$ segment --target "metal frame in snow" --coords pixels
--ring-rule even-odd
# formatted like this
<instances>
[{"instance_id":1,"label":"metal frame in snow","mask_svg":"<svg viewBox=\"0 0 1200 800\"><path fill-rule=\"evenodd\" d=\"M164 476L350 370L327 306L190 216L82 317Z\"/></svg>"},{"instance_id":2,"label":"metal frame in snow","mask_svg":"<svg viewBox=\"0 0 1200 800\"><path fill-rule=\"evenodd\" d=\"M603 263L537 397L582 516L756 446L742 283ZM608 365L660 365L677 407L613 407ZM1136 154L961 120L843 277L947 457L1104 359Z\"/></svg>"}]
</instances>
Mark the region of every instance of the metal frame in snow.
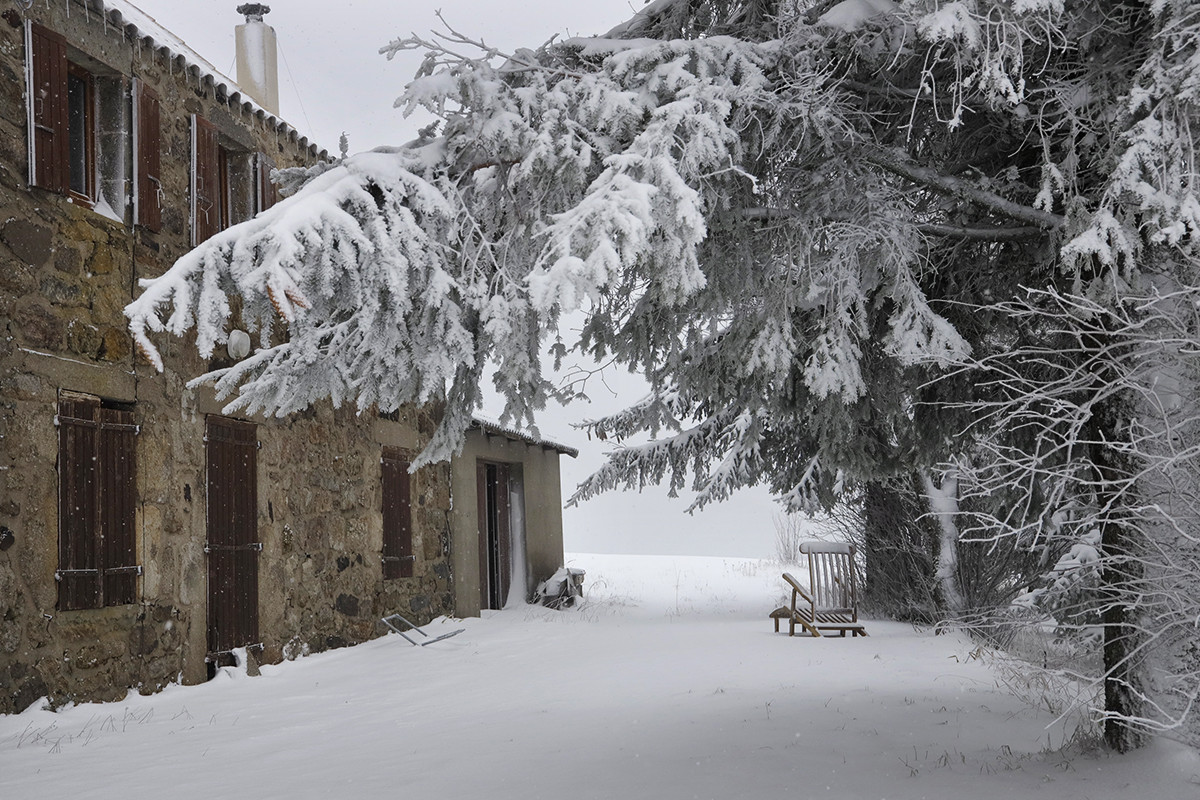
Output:
<instances>
[{"instance_id":1,"label":"metal frame in snow","mask_svg":"<svg viewBox=\"0 0 1200 800\"><path fill-rule=\"evenodd\" d=\"M403 637L411 644L415 646L425 646L455 636L466 629L460 629L435 637L431 637L419 627L398 613L395 613L384 617L381 620L386 626ZM393 623L397 620L406 624L413 630L428 638L426 642L415 640Z\"/></svg>"}]
</instances>

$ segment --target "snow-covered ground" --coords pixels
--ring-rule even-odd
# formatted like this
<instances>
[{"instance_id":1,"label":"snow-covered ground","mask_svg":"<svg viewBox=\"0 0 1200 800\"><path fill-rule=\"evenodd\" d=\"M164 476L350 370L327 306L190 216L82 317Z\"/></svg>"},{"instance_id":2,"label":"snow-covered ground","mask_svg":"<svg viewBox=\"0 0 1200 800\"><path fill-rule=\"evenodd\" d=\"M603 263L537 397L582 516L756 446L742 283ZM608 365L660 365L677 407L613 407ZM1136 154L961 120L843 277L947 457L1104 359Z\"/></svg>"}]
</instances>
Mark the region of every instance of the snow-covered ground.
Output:
<instances>
[{"instance_id":1,"label":"snow-covered ground","mask_svg":"<svg viewBox=\"0 0 1200 800\"><path fill-rule=\"evenodd\" d=\"M1200 754L1166 740L1128 757L1060 750L1066 725L1012 697L988 660L978 658L969 640L870 621L868 639L802 639L774 633L766 615L783 596L777 564L721 558L575 555L570 563L587 570L587 603L561 613L530 606L489 613L483 619L440 621L427 628L432 634L463 627L464 634L418 649L396 636L267 668L255 679L228 671L204 686L170 688L161 694L50 712L38 708L0 719L0 798L7 800L59 797L182 800L218 797L293 798L656 798L904 798L1104 800L1200 798Z\"/></svg>"}]
</instances>

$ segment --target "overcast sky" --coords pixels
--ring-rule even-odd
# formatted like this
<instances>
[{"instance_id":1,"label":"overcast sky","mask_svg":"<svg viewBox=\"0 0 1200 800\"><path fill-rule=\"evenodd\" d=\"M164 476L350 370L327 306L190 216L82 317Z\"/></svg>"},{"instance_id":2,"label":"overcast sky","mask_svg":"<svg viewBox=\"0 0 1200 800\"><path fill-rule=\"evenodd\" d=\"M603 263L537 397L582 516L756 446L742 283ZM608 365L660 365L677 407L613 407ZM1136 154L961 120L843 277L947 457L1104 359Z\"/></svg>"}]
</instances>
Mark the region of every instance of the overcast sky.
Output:
<instances>
[{"instance_id":1,"label":"overcast sky","mask_svg":"<svg viewBox=\"0 0 1200 800\"><path fill-rule=\"evenodd\" d=\"M280 116L336 156L339 134L347 132L351 152L406 142L429 120L406 119L392 105L421 62L421 52L402 53L390 62L377 51L391 41L416 33L424 37L442 27L435 12L440 8L447 22L462 33L507 53L518 47L536 47L554 36L592 35L605 32L634 14L642 0L444 0L440 4L402 0L267 0L271 10L264 20L275 28L279 46ZM651 487L641 494L608 495L563 512L567 551L628 553L766 556L774 554L774 516L778 510L764 491L745 491L733 501L692 516L685 515L686 500L668 500L665 489ZM132 0L143 10L234 80L234 27L245 19L235 11L243 0ZM592 404L548 409L540 422L542 434L581 449L579 459L562 458L564 498L601 463L605 446L572 429L570 423L615 411L638 396L638 382L618 375L610 378L622 395L616 398L595 384ZM500 409L486 409L495 417Z\"/></svg>"}]
</instances>

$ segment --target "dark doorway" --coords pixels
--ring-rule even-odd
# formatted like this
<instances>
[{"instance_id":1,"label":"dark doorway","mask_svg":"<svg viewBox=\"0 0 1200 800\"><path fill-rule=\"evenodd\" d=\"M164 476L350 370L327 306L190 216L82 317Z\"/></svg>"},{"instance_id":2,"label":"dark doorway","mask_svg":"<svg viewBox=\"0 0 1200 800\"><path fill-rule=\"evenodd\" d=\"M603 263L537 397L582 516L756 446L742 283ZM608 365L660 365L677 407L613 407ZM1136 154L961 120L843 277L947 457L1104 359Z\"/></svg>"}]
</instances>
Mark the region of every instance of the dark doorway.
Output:
<instances>
[{"instance_id":1,"label":"dark doorway","mask_svg":"<svg viewBox=\"0 0 1200 800\"><path fill-rule=\"evenodd\" d=\"M206 423L207 502L208 618L208 660L210 678L218 667L232 665L234 648L260 646L258 628L258 557L262 547L257 535L257 452L256 425L210 415Z\"/></svg>"},{"instance_id":2,"label":"dark doorway","mask_svg":"<svg viewBox=\"0 0 1200 800\"><path fill-rule=\"evenodd\" d=\"M480 609L502 609L508 597L511 580L511 542L509 497L510 467L506 464L480 461L477 465L477 478L479 529Z\"/></svg>"}]
</instances>

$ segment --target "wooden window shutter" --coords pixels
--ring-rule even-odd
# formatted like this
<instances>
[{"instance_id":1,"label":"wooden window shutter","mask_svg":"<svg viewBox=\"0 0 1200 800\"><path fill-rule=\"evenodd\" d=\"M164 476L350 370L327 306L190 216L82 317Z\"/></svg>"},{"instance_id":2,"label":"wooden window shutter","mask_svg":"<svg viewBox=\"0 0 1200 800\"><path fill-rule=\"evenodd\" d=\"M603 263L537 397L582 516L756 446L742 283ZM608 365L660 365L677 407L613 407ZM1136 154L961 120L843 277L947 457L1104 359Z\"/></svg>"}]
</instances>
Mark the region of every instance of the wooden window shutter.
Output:
<instances>
[{"instance_id":1,"label":"wooden window shutter","mask_svg":"<svg viewBox=\"0 0 1200 800\"><path fill-rule=\"evenodd\" d=\"M101 549L101 588L105 605L120 605L136 602L136 580L140 570L137 564L135 527L136 501L136 428L131 411L100 408L98 412L99 431L98 440L98 463L100 467L98 491Z\"/></svg>"},{"instance_id":2,"label":"wooden window shutter","mask_svg":"<svg viewBox=\"0 0 1200 800\"><path fill-rule=\"evenodd\" d=\"M27 67L28 138L30 183L65 195L69 190L69 175L68 68L65 37L30 21L26 27Z\"/></svg>"},{"instance_id":3,"label":"wooden window shutter","mask_svg":"<svg viewBox=\"0 0 1200 800\"><path fill-rule=\"evenodd\" d=\"M190 199L191 213L192 246L197 246L220 230L220 154L216 127L198 115L192 115L192 149L191 158L192 174Z\"/></svg>"},{"instance_id":4,"label":"wooden window shutter","mask_svg":"<svg viewBox=\"0 0 1200 800\"><path fill-rule=\"evenodd\" d=\"M162 193L160 180L161 160L161 136L159 99L153 89L139 79L136 83L134 108L135 118L134 132L136 153L134 161L136 173L134 200L136 222L151 231L158 232L161 228L161 207Z\"/></svg>"},{"instance_id":5,"label":"wooden window shutter","mask_svg":"<svg viewBox=\"0 0 1200 800\"><path fill-rule=\"evenodd\" d=\"M501 463L495 465L496 476L494 490L495 494L496 530L496 539L495 556L497 560L496 567L498 582L496 589L496 608L503 608L508 598L511 581L511 545L509 489L511 469L509 464Z\"/></svg>"},{"instance_id":6,"label":"wooden window shutter","mask_svg":"<svg viewBox=\"0 0 1200 800\"><path fill-rule=\"evenodd\" d=\"M276 168L275 162L267 155L263 153L257 153L257 167L256 212L260 212L273 206L279 201L278 188L270 179L270 171Z\"/></svg>"},{"instance_id":7,"label":"wooden window shutter","mask_svg":"<svg viewBox=\"0 0 1200 800\"><path fill-rule=\"evenodd\" d=\"M262 544L258 536L257 454L257 427L252 423L209 415L206 421L207 514L208 592L208 648L210 654L226 653L235 647L259 644L259 598L258 565Z\"/></svg>"},{"instance_id":8,"label":"wooden window shutter","mask_svg":"<svg viewBox=\"0 0 1200 800\"><path fill-rule=\"evenodd\" d=\"M131 411L102 408L99 399L84 395L71 395L60 398L57 421L59 428L59 568L57 572L60 610L76 610L136 602L136 580L141 571L136 558L136 428Z\"/></svg>"},{"instance_id":9,"label":"wooden window shutter","mask_svg":"<svg viewBox=\"0 0 1200 800\"><path fill-rule=\"evenodd\" d=\"M478 461L476 471L478 538L478 562L480 597L480 608L490 608L490 595L489 591L490 575L490 555L489 532L491 525L490 521L488 481L488 465L484 462Z\"/></svg>"},{"instance_id":10,"label":"wooden window shutter","mask_svg":"<svg viewBox=\"0 0 1200 800\"><path fill-rule=\"evenodd\" d=\"M383 502L382 515L383 539L382 558L384 579L412 577L414 573L414 563L411 503L411 477L409 473L409 462L397 448L384 447L382 459L382 486Z\"/></svg>"},{"instance_id":11,"label":"wooden window shutter","mask_svg":"<svg viewBox=\"0 0 1200 800\"><path fill-rule=\"evenodd\" d=\"M101 604L100 555L98 548L98 507L96 446L99 431L95 423L99 406L98 398L73 397L60 399L57 422L59 429L59 568L57 572L59 610L98 608Z\"/></svg>"}]
</instances>

